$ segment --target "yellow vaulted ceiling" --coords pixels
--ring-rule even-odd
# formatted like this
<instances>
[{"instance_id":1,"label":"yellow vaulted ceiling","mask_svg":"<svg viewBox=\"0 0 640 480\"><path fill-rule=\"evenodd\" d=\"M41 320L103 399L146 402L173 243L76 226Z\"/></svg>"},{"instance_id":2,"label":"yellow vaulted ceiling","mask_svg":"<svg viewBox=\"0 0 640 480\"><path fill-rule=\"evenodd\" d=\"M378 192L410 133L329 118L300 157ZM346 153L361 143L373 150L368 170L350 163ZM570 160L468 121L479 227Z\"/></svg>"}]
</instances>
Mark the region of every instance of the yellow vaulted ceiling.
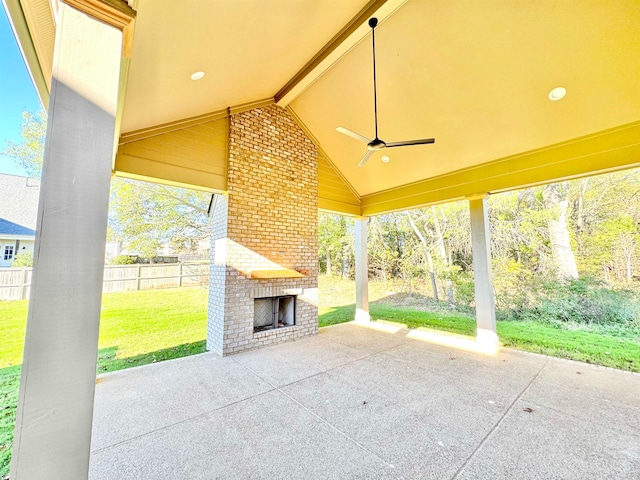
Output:
<instances>
[{"instance_id":1,"label":"yellow vaulted ceiling","mask_svg":"<svg viewBox=\"0 0 640 480\"><path fill-rule=\"evenodd\" d=\"M134 139L139 131L165 136L126 147L129 163L149 151L188 135L176 132L184 125L193 130L197 121L180 122L242 105L276 101L288 110L321 148L319 185L325 208L352 214L370 214L463 197L481 191L501 191L563 178L640 165L640 2L636 0L539 0L535 1L487 0L137 0L134 40L121 119L121 139ZM379 137L388 142L435 136L435 145L394 148L374 155L363 169L356 166L367 146L334 131L340 125L370 137L374 135L372 89L371 45L366 20L375 14L382 20L377 31ZM35 57L46 77L53 21L41 22L20 7L27 0L5 0L24 51L31 40L33 54L25 54L33 72ZM139 175L152 177L155 164L180 162L179 156L159 152ZM164 167L163 176L179 170L183 183L191 177L188 151L178 169ZM550 89L565 86L567 97L555 103L547 98ZM189 78L194 71L205 71L205 78L195 82ZM48 0L30 0L43 11ZM212 176L222 168L217 165L206 167ZM392 158L388 164L379 161L383 153ZM207 162L206 151L198 161ZM215 190L220 186L198 185Z\"/></svg>"},{"instance_id":2,"label":"yellow vaulted ceiling","mask_svg":"<svg viewBox=\"0 0 640 480\"><path fill-rule=\"evenodd\" d=\"M309 61L366 3L360 0L321 1L315 0L138 0L135 37L121 131L127 132L224 109L228 107L273 97L275 93ZM207 74L202 80L192 81L189 76L195 71L203 71Z\"/></svg>"},{"instance_id":3,"label":"yellow vaulted ceiling","mask_svg":"<svg viewBox=\"0 0 640 480\"><path fill-rule=\"evenodd\" d=\"M356 166L367 146L335 131L341 125L371 138L374 134L370 35L353 45L288 105L292 112L317 141L339 174L365 202L372 195L589 135L640 120L640 5L637 0L560 2L543 0L534 2L442 0L412 0L397 3L398 9L382 21L377 30L379 134L386 142L435 136L436 145L395 148L374 155L363 169ZM292 1L181 2L140 0L122 128L125 132L273 96L367 4L361 1ZM547 96L551 88L563 85L568 93L564 99L553 103ZM207 72L203 79L195 83L188 76L198 69ZM382 153L391 156L390 164L380 162Z\"/></svg>"},{"instance_id":4,"label":"yellow vaulted ceiling","mask_svg":"<svg viewBox=\"0 0 640 480\"><path fill-rule=\"evenodd\" d=\"M386 141L436 137L436 145L388 149L375 155L363 169L356 166L365 151L364 145L335 131L335 127L340 125L372 138L374 134L370 38L362 42L292 103L292 108L318 140L327 154L360 195L369 194L590 134L640 120L640 5L639 1L490 1L414 0L408 2L377 29L379 137ZM553 103L548 98L549 91L556 86L564 86L568 93L564 99ZM385 165L379 159L382 154L390 156L392 161Z\"/></svg>"}]
</instances>

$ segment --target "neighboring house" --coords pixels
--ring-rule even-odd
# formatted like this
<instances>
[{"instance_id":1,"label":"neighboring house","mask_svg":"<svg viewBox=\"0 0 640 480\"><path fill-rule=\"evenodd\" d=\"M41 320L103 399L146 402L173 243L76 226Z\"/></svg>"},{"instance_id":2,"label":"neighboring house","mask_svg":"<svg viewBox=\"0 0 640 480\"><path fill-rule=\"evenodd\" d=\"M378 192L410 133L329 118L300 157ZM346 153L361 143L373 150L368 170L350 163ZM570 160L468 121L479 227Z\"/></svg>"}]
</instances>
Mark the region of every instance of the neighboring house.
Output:
<instances>
[{"instance_id":1,"label":"neighboring house","mask_svg":"<svg viewBox=\"0 0 640 480\"><path fill-rule=\"evenodd\" d=\"M33 252L34 246L40 182L38 180L19 176L0 174L0 267L9 267L15 256L22 252Z\"/></svg>"},{"instance_id":2,"label":"neighboring house","mask_svg":"<svg viewBox=\"0 0 640 480\"><path fill-rule=\"evenodd\" d=\"M35 238L35 230L30 229L4 219L0 218L0 267L6 267L11 266L12 261L18 253L28 251L32 252Z\"/></svg>"},{"instance_id":3,"label":"neighboring house","mask_svg":"<svg viewBox=\"0 0 640 480\"><path fill-rule=\"evenodd\" d=\"M121 243L113 241L107 241L105 247L105 263L111 263L113 259L120 255L121 255Z\"/></svg>"}]
</instances>

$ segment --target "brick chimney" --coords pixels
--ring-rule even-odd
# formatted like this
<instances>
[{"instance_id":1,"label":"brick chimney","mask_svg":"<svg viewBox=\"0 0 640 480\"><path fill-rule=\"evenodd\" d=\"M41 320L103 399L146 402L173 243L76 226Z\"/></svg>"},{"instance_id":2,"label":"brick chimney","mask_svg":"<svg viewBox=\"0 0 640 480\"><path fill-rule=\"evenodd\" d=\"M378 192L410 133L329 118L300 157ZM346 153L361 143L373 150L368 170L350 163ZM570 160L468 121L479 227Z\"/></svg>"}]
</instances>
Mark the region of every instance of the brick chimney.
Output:
<instances>
[{"instance_id":1,"label":"brick chimney","mask_svg":"<svg viewBox=\"0 0 640 480\"><path fill-rule=\"evenodd\" d=\"M317 231L318 211L317 148L283 108L273 105L230 115L228 194L217 196L213 213L210 287L208 317L207 349L225 355L316 334L318 327L317 294ZM274 304L274 327L256 327L254 320L254 304L266 298L295 296L295 321L277 322L278 305L290 305L289 301Z\"/></svg>"}]
</instances>

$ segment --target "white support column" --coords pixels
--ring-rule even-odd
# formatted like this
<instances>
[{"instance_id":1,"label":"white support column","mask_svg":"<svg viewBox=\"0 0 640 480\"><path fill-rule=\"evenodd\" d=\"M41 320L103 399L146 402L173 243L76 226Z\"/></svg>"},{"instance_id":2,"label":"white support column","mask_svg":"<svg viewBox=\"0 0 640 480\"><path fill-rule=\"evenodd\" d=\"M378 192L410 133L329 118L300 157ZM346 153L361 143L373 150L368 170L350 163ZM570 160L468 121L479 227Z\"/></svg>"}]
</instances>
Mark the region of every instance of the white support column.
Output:
<instances>
[{"instance_id":1,"label":"white support column","mask_svg":"<svg viewBox=\"0 0 640 480\"><path fill-rule=\"evenodd\" d=\"M368 265L367 242L367 233L368 217L363 217L355 220L355 269L356 291L356 307L355 320L366 322L370 321L368 296Z\"/></svg>"},{"instance_id":2,"label":"white support column","mask_svg":"<svg viewBox=\"0 0 640 480\"><path fill-rule=\"evenodd\" d=\"M113 5L119 5L116 14L120 19L127 16L126 2L106 4L81 0L61 0L74 5L59 4L48 116L48 122L36 233L35 256L12 458L11 480L86 479L88 475L101 299L109 193L115 132L115 119L122 49L122 25L106 23ZM91 14L81 12L84 5ZM136 14L131 10L128 21Z\"/></svg>"},{"instance_id":3,"label":"white support column","mask_svg":"<svg viewBox=\"0 0 640 480\"><path fill-rule=\"evenodd\" d=\"M473 261L477 331L477 343L484 349L488 351L495 351L499 345L496 328L495 305L493 286L491 262L488 208L488 195L484 194L468 198L470 211Z\"/></svg>"}]
</instances>

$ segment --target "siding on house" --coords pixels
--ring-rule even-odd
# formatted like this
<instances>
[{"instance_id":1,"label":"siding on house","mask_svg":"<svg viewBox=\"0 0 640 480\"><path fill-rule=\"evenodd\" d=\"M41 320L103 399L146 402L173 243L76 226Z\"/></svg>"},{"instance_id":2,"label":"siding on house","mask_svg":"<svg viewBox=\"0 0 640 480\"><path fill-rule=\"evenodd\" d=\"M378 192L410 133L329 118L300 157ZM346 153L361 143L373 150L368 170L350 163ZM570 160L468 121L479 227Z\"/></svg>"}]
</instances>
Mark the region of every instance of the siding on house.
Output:
<instances>
[{"instance_id":1,"label":"siding on house","mask_svg":"<svg viewBox=\"0 0 640 480\"><path fill-rule=\"evenodd\" d=\"M33 252L34 247L39 191L39 180L19 176L0 174L0 267L9 267L17 254L28 251Z\"/></svg>"}]
</instances>

